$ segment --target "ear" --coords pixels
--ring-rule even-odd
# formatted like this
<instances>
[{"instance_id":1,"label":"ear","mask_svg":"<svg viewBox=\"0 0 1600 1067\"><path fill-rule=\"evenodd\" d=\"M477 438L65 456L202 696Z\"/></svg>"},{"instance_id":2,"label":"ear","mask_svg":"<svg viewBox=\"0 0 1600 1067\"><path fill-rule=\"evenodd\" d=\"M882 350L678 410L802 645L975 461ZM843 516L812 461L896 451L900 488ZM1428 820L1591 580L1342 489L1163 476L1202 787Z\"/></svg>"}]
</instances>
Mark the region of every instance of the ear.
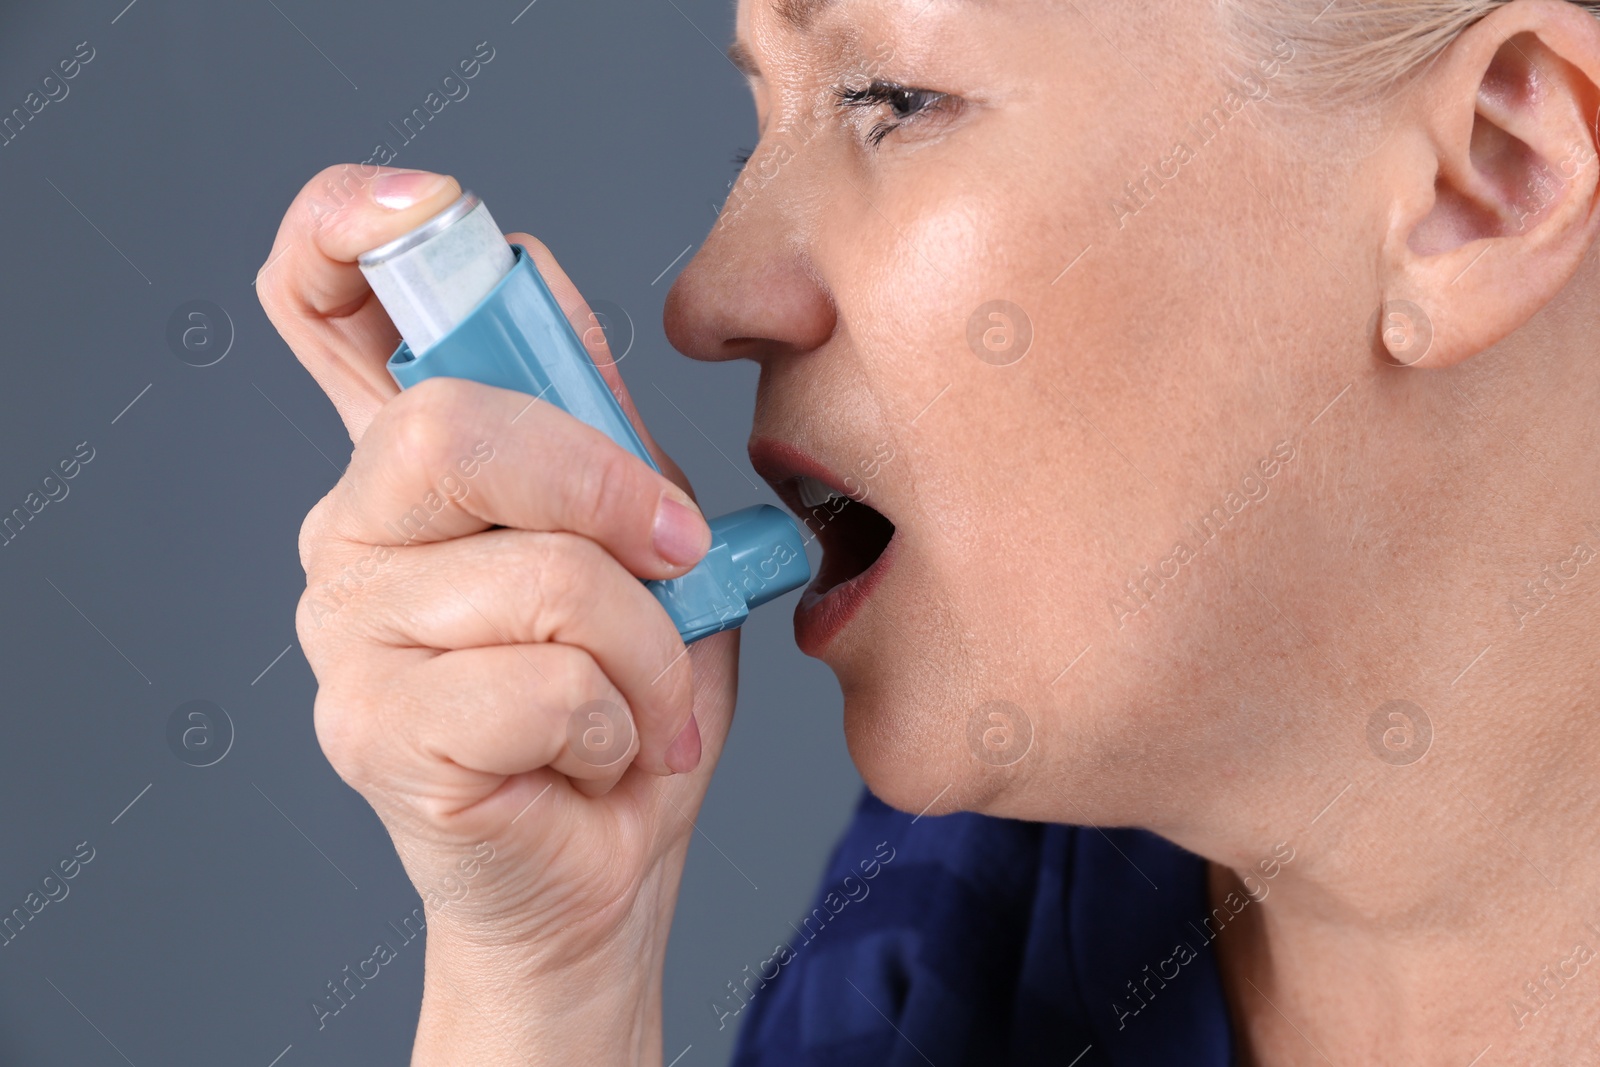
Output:
<instances>
[{"instance_id":1,"label":"ear","mask_svg":"<svg viewBox=\"0 0 1600 1067\"><path fill-rule=\"evenodd\" d=\"M1450 367L1493 345L1525 323L1569 282L1595 240L1600 186L1600 19L1566 0L1515 0L1465 29L1418 78L1416 92L1386 156L1392 199L1380 270L1383 305L1377 339L1393 362L1416 367Z\"/></svg>"}]
</instances>

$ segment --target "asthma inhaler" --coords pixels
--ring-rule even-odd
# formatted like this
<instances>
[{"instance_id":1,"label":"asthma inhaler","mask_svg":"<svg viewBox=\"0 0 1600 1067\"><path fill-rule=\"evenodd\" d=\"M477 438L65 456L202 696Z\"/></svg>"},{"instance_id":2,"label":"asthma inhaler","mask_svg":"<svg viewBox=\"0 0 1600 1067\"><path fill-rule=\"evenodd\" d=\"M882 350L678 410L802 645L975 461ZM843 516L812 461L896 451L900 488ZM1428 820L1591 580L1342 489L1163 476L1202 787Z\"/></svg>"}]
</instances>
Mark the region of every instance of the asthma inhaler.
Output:
<instances>
[{"instance_id":1,"label":"asthma inhaler","mask_svg":"<svg viewBox=\"0 0 1600 1067\"><path fill-rule=\"evenodd\" d=\"M404 338L386 366L402 389L432 376L454 377L519 391L554 404L598 430L660 472L523 246L509 244L480 200L469 191L443 212L403 236L359 257L359 267ZM709 521L712 545L703 560L682 577L644 583L672 618L685 643L740 625L754 608L806 583L811 573L800 532L793 518L774 506L758 504Z\"/></svg>"}]
</instances>

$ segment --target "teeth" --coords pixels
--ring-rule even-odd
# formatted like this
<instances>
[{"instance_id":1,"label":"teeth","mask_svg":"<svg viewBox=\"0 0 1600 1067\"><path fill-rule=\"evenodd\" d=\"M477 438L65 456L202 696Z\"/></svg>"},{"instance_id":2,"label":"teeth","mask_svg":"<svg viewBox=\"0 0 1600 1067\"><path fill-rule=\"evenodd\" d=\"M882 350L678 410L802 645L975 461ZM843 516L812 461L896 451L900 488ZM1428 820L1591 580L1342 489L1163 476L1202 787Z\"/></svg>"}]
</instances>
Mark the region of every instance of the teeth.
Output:
<instances>
[{"instance_id":1,"label":"teeth","mask_svg":"<svg viewBox=\"0 0 1600 1067\"><path fill-rule=\"evenodd\" d=\"M800 500L804 507L810 508L829 503L834 500L846 496L819 480L805 475L799 481L798 487Z\"/></svg>"}]
</instances>

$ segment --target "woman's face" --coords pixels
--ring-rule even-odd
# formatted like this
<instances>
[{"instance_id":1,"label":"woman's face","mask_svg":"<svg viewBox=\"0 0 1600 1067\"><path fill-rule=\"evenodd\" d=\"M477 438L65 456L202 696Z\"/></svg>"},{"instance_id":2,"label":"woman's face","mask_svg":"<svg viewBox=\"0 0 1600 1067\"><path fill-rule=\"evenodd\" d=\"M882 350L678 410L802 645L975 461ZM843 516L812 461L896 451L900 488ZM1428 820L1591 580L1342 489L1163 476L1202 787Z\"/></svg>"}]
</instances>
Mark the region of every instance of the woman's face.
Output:
<instances>
[{"instance_id":1,"label":"woman's face","mask_svg":"<svg viewBox=\"0 0 1600 1067\"><path fill-rule=\"evenodd\" d=\"M1365 529L1399 521L1409 482L1404 449L1422 447L1406 427L1351 432L1379 365L1371 353L1373 210L1360 182L1328 163L1307 167L1259 99L1295 61L1288 42L1245 61L1228 52L1211 4L1069 0L741 0L735 57L750 69L761 137L713 232L674 286L666 312L670 338L692 357L755 359L762 367L751 447L757 469L776 484L807 472L863 501L893 523L893 544L855 589L800 608L799 644L831 666L842 684L849 749L869 785L894 806L1178 827L1205 818L1196 797L1272 752L1361 745L1366 712L1385 698L1382 611L1418 546L1365 551ZM882 543L864 513L820 507L825 585L856 572ZM1337 640L1320 654L1306 640Z\"/></svg>"}]
</instances>

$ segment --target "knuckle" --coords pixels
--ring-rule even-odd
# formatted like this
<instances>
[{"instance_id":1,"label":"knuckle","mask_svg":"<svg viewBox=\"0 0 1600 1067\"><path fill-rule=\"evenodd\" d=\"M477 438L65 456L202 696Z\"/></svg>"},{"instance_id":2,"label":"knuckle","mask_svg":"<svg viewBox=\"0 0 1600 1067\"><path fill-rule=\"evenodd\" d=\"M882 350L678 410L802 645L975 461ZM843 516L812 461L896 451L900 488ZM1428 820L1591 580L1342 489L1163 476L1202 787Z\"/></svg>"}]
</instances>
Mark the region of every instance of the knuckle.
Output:
<instances>
[{"instance_id":1,"label":"knuckle","mask_svg":"<svg viewBox=\"0 0 1600 1067\"><path fill-rule=\"evenodd\" d=\"M318 501L307 513L300 527L297 544L299 560L303 570L309 578L323 556L322 549L329 537L331 528L330 513L333 507L331 500L334 493L330 492Z\"/></svg>"},{"instance_id":2,"label":"knuckle","mask_svg":"<svg viewBox=\"0 0 1600 1067\"><path fill-rule=\"evenodd\" d=\"M302 564L306 571L306 586L296 606L295 625L302 644L310 650L333 633L329 623L352 603L367 601L366 609L359 608L338 631L351 636L362 630L362 615L371 615L373 595L382 598L390 595L384 577L385 568L397 554L395 547L352 542L341 537L332 529L332 518L318 514L315 507L302 528Z\"/></svg>"},{"instance_id":3,"label":"knuckle","mask_svg":"<svg viewBox=\"0 0 1600 1067\"><path fill-rule=\"evenodd\" d=\"M377 436L376 446L385 450L398 463L413 469L440 471L461 451L468 421L465 417L471 384L461 379L439 377L425 380L399 394L380 410L381 432L375 436L370 429L363 442Z\"/></svg>"},{"instance_id":4,"label":"knuckle","mask_svg":"<svg viewBox=\"0 0 1600 1067\"><path fill-rule=\"evenodd\" d=\"M347 695L334 687L322 686L315 697L313 711L315 732L319 745L328 761L346 783L359 790L362 784L370 780L374 772L373 752L381 740L373 726L373 717L361 699Z\"/></svg>"},{"instance_id":5,"label":"knuckle","mask_svg":"<svg viewBox=\"0 0 1600 1067\"><path fill-rule=\"evenodd\" d=\"M612 691L598 665L586 650L569 646L559 646L570 650L550 658L551 691L556 694L555 700L568 715L592 699L609 697Z\"/></svg>"},{"instance_id":6,"label":"knuckle","mask_svg":"<svg viewBox=\"0 0 1600 1067\"><path fill-rule=\"evenodd\" d=\"M283 276L285 272L269 268L277 266L277 253L276 249L257 269L255 287L258 301L271 321L277 324L280 320L278 309L283 306L284 286Z\"/></svg>"},{"instance_id":7,"label":"knuckle","mask_svg":"<svg viewBox=\"0 0 1600 1067\"><path fill-rule=\"evenodd\" d=\"M353 599L360 590L360 583L352 579L349 567L333 577L309 580L297 603L295 618L296 631L302 645L311 654L331 632L330 623Z\"/></svg>"},{"instance_id":8,"label":"knuckle","mask_svg":"<svg viewBox=\"0 0 1600 1067\"><path fill-rule=\"evenodd\" d=\"M371 178L362 174L364 166L345 163L323 168L303 185L288 207L272 250L257 271L257 296L271 317L284 298L295 295L292 270L270 269L282 258L294 258L297 254L297 244L305 234L314 234L328 227L330 219L336 220L345 213L340 210Z\"/></svg>"},{"instance_id":9,"label":"knuckle","mask_svg":"<svg viewBox=\"0 0 1600 1067\"><path fill-rule=\"evenodd\" d=\"M310 654L311 650L320 639L328 609L321 599L320 592L315 586L308 584L298 599L295 614L295 628L300 645Z\"/></svg>"}]
</instances>

